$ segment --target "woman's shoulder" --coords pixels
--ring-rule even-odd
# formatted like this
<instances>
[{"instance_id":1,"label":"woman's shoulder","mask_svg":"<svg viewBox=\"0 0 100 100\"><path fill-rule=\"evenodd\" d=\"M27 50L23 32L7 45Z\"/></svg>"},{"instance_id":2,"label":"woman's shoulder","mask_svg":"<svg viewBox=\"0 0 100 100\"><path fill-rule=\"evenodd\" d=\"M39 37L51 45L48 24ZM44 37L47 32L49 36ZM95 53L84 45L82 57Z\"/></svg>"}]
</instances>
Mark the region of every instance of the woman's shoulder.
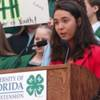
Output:
<instances>
[{"instance_id":1,"label":"woman's shoulder","mask_svg":"<svg viewBox=\"0 0 100 100\"><path fill-rule=\"evenodd\" d=\"M93 45L91 46L92 56L95 57L97 59L98 58L99 60L100 52L100 45Z\"/></svg>"},{"instance_id":2,"label":"woman's shoulder","mask_svg":"<svg viewBox=\"0 0 100 100\"><path fill-rule=\"evenodd\" d=\"M96 54L96 52L100 52L100 45L91 45L92 52L93 50Z\"/></svg>"}]
</instances>

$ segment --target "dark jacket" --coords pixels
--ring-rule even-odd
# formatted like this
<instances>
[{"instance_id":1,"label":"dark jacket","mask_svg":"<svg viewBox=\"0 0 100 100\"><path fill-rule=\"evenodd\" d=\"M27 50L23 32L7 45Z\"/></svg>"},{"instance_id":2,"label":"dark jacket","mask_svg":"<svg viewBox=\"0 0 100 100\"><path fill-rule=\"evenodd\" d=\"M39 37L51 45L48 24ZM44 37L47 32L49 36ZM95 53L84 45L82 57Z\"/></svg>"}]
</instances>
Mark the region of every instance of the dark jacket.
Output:
<instances>
[{"instance_id":1,"label":"dark jacket","mask_svg":"<svg viewBox=\"0 0 100 100\"><path fill-rule=\"evenodd\" d=\"M15 35L14 35L9 38L8 39L10 45L13 50L16 54L19 54L27 45L29 38L28 34L26 32L25 34ZM35 51L33 50L32 49L32 45L34 42L34 36L32 40L33 41L31 41L29 46L28 49L24 50L23 54L29 54Z\"/></svg>"}]
</instances>

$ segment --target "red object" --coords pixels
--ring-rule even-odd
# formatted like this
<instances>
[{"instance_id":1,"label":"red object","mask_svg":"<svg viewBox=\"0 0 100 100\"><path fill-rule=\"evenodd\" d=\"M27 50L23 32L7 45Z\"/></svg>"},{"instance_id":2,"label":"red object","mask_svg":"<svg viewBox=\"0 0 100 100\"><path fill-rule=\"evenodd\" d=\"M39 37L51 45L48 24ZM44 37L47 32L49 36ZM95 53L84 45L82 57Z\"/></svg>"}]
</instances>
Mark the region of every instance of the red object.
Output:
<instances>
[{"instance_id":1,"label":"red object","mask_svg":"<svg viewBox=\"0 0 100 100\"><path fill-rule=\"evenodd\" d=\"M92 53L91 57L88 49L85 49L84 56L83 58L79 59L78 59L72 63L75 63L73 64L81 65L86 68L90 70L93 74L95 74L97 78L100 78L100 46L92 45L91 48ZM54 61L49 64L64 64L60 61Z\"/></svg>"}]
</instances>

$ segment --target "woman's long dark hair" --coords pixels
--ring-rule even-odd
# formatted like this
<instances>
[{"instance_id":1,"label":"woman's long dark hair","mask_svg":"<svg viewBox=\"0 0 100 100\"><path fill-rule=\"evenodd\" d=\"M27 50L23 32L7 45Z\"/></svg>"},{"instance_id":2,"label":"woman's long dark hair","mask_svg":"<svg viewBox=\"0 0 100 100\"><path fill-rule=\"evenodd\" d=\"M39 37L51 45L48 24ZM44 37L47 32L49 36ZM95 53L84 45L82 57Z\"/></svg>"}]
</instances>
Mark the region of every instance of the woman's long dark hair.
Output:
<instances>
[{"instance_id":1,"label":"woman's long dark hair","mask_svg":"<svg viewBox=\"0 0 100 100\"><path fill-rule=\"evenodd\" d=\"M74 37L74 47L72 51L71 49L70 56L73 60L74 60L78 59L82 57L84 52L84 49L89 47L92 44L97 44L97 42L94 36L91 25L86 14L86 13L80 5L74 1L60 1L56 3L54 12L54 14L56 10L64 10L70 12L75 19L76 19L76 23L80 17L81 18L81 22L79 26L79 28L78 26ZM66 51L62 45L61 39L58 35L55 29L55 24L53 28L52 41L51 39L52 43L51 41L52 46L51 61L55 61L59 60L64 62Z\"/></svg>"}]
</instances>

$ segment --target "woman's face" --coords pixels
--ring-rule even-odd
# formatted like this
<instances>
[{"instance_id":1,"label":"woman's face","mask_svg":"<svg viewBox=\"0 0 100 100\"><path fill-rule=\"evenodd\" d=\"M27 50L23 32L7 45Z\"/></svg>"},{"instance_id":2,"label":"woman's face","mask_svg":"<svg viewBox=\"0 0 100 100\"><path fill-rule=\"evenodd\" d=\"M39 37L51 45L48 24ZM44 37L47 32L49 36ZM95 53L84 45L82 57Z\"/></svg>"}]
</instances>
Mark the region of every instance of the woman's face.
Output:
<instances>
[{"instance_id":1,"label":"woman's face","mask_svg":"<svg viewBox=\"0 0 100 100\"><path fill-rule=\"evenodd\" d=\"M43 28L38 28L40 29L37 29L35 36L35 37L34 41L37 42L43 40L47 40L49 43L51 35L51 34L48 33L47 29ZM43 48L45 47L36 47L36 52L39 53L43 53L44 49Z\"/></svg>"},{"instance_id":2,"label":"woman's face","mask_svg":"<svg viewBox=\"0 0 100 100\"><path fill-rule=\"evenodd\" d=\"M90 20L92 20L92 19L94 16L94 14L95 16L98 9L98 7L96 6L92 6L89 2L88 0L84 0L85 6L86 6L87 14Z\"/></svg>"},{"instance_id":3,"label":"woman's face","mask_svg":"<svg viewBox=\"0 0 100 100\"><path fill-rule=\"evenodd\" d=\"M54 14L54 21L55 29L57 33L61 39L66 40L69 42L72 42L73 40L73 38L75 34L77 27L77 25L75 17L73 16L72 15L70 12L63 10L56 10Z\"/></svg>"}]
</instances>

